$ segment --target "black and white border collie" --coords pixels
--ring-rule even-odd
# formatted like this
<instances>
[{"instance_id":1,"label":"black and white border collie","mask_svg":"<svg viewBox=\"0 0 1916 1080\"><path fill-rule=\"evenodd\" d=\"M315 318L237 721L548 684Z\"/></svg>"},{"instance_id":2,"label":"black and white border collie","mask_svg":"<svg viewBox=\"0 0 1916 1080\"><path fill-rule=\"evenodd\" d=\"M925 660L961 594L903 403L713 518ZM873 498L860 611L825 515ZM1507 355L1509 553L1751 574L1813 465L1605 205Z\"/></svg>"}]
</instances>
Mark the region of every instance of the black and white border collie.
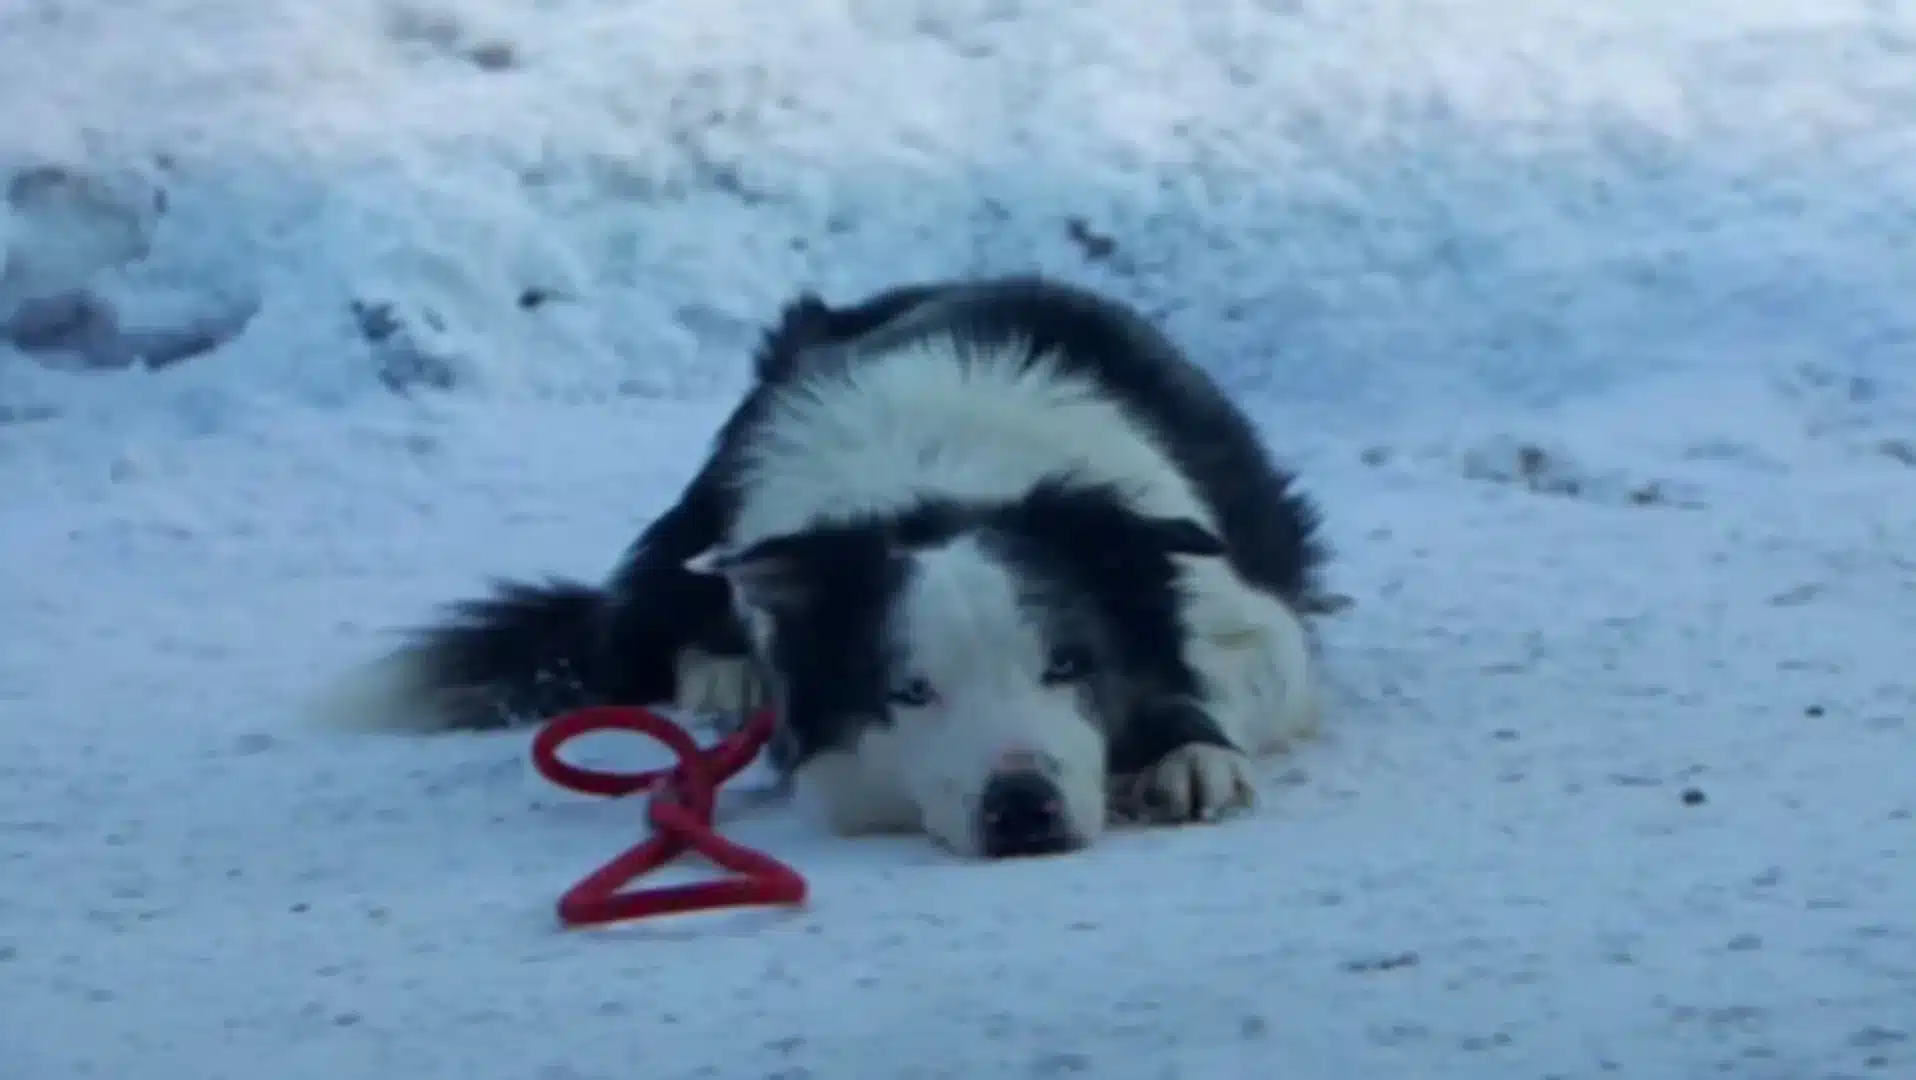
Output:
<instances>
[{"instance_id":1,"label":"black and white border collie","mask_svg":"<svg viewBox=\"0 0 1916 1080\"><path fill-rule=\"evenodd\" d=\"M1267 454L1248 418L1159 331L1130 309L1072 286L1026 278L908 286L839 308L808 294L789 306L756 355L755 382L717 435L703 466L675 504L645 529L604 584L515 583L458 606L374 667L342 717L362 727L420 731L493 728L595 703L673 704L689 710L738 712L769 701L780 716L770 760L840 835L921 831L961 855L1059 853L1094 841L1112 819L1207 820L1250 805L1257 783L1252 761L1312 733L1318 721L1316 659L1306 619L1318 609L1322 548L1315 509Z\"/></svg>"}]
</instances>

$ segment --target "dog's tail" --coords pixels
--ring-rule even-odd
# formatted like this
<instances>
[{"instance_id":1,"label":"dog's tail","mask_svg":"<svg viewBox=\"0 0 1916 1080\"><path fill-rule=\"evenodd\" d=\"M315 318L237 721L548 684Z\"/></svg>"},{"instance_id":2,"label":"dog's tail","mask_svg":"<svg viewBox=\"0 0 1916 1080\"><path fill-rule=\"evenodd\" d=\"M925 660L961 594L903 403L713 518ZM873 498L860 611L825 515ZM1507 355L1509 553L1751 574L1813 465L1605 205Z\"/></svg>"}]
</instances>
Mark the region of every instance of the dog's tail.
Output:
<instances>
[{"instance_id":1,"label":"dog's tail","mask_svg":"<svg viewBox=\"0 0 1916 1080\"><path fill-rule=\"evenodd\" d=\"M423 733L459 730L489 730L537 722L560 712L606 702L610 693L601 643L607 600L601 589L570 581L552 580L543 582L496 582L488 595L452 605L440 621L411 631L399 647L355 672L324 695L317 710L323 723L360 730Z\"/></svg>"},{"instance_id":2,"label":"dog's tail","mask_svg":"<svg viewBox=\"0 0 1916 1080\"><path fill-rule=\"evenodd\" d=\"M493 729L541 722L559 713L600 704L676 707L690 712L743 714L761 706L768 696L722 577L692 571L685 564L718 543L725 518L724 491L709 464L671 509L654 521L628 550L604 587L571 581L495 582L489 594L452 605L439 621L413 631L399 647L324 693L316 710L322 723L363 730L421 733Z\"/></svg>"},{"instance_id":3,"label":"dog's tail","mask_svg":"<svg viewBox=\"0 0 1916 1080\"><path fill-rule=\"evenodd\" d=\"M728 586L718 576L693 573L678 563L678 546L667 529L656 529L602 589L572 581L496 582L488 594L450 606L441 620L412 631L397 648L327 690L314 710L322 724L358 730L415 733L490 730L542 722L559 713L600 704L668 706L694 713L742 715L763 705L769 693L730 605Z\"/></svg>"}]
</instances>

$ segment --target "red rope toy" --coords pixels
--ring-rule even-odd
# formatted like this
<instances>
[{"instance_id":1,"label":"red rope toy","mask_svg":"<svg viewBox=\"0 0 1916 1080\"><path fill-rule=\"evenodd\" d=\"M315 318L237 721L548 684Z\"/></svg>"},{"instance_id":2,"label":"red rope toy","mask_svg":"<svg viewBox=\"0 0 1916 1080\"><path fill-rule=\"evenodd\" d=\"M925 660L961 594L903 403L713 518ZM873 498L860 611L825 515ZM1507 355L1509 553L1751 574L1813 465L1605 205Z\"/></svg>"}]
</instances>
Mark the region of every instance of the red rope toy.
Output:
<instances>
[{"instance_id":1,"label":"red rope toy","mask_svg":"<svg viewBox=\"0 0 1916 1080\"><path fill-rule=\"evenodd\" d=\"M568 927L596 926L663 915L737 907L800 904L807 898L807 883L797 872L775 858L719 836L713 822L717 790L750 763L771 736L776 717L769 708L752 715L740 729L708 749L701 749L683 728L648 709L633 707L593 707L562 715L547 723L533 739L531 754L536 771L553 784L582 794L615 797L651 791L648 816L654 834L581 880L564 894L558 904L558 919ZM557 752L564 743L591 732L623 729L645 735L667 746L678 760L673 767L637 773L617 773L580 768L564 762ZM646 889L626 889L627 885L692 850L732 874L719 880Z\"/></svg>"}]
</instances>

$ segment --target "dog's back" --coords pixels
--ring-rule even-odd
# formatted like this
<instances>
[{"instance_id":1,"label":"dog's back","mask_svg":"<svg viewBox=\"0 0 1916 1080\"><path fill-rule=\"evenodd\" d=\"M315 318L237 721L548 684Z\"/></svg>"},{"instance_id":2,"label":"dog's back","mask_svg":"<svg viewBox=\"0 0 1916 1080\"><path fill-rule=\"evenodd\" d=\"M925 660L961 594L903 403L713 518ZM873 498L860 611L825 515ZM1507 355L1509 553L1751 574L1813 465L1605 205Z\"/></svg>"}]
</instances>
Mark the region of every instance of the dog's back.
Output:
<instances>
[{"instance_id":1,"label":"dog's back","mask_svg":"<svg viewBox=\"0 0 1916 1080\"><path fill-rule=\"evenodd\" d=\"M740 433L767 405L763 399L790 384L840 375L867 359L892 357L918 343L943 339L963 343L967 350L925 350L931 362L949 362L953 355L1001 355L1008 349L1092 382L1153 439L1196 490L1230 549L1230 562L1247 581L1302 609L1312 606L1320 589L1313 570L1324 561L1314 508L1295 492L1292 477L1272 461L1253 425L1207 373L1189 361L1164 333L1133 309L1086 289L1031 276L915 285L890 290L851 307L830 308L811 295L789 305L759 351L756 368L760 384L734 417ZM727 441L721 435L718 456L724 457Z\"/></svg>"}]
</instances>

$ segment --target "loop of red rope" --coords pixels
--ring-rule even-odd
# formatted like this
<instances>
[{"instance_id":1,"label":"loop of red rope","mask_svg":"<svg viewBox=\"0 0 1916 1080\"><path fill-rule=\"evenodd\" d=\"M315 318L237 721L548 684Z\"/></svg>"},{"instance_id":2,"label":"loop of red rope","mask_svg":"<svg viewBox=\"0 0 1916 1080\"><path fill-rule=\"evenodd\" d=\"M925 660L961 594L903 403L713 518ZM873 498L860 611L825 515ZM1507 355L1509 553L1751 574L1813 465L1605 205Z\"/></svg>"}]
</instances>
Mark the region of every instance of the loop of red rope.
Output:
<instances>
[{"instance_id":1,"label":"loop of red rope","mask_svg":"<svg viewBox=\"0 0 1916 1080\"><path fill-rule=\"evenodd\" d=\"M647 708L605 706L584 709L554 718L534 737L531 754L534 767L551 783L584 794L613 797L652 791L648 817L654 834L581 880L563 895L557 907L561 922L570 927L592 926L662 915L733 907L802 904L808 885L798 873L775 858L719 836L712 822L718 788L749 764L770 737L775 717L770 708L755 714L736 732L709 749L701 749L684 729ZM678 762L672 767L637 773L604 772L571 765L558 756L561 745L581 735L608 730L631 731L651 737L671 750ZM630 883L689 851L695 851L733 875L712 881L647 889L626 889Z\"/></svg>"}]
</instances>

